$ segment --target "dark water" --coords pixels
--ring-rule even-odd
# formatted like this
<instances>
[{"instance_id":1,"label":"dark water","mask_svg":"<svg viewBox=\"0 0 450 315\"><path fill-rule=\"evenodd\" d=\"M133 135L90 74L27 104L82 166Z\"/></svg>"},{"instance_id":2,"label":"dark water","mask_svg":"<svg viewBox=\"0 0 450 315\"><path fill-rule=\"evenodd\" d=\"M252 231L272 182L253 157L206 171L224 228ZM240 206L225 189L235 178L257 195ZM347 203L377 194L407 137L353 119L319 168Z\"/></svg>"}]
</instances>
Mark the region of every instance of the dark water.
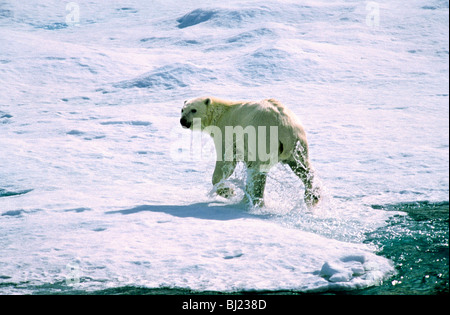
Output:
<instances>
[{"instance_id":1,"label":"dark water","mask_svg":"<svg viewBox=\"0 0 450 315\"><path fill-rule=\"evenodd\" d=\"M449 294L449 201L433 203L425 201L423 202L402 203L391 205L375 205L371 208L390 211L402 211L408 215L395 215L391 217L385 226L368 234L365 242L375 245L380 248L378 254L391 259L398 274L386 280L380 285L357 290L334 292L325 292L329 294L375 295L434 295ZM35 288L34 292L38 294L83 294L106 295L164 295L221 294L224 292L198 292L185 289L163 288L145 288L129 286L108 289L90 292L72 290L62 282L58 288L53 285ZM265 291L263 292L235 292L231 294L272 294L292 295L304 293L292 291Z\"/></svg>"},{"instance_id":2,"label":"dark water","mask_svg":"<svg viewBox=\"0 0 450 315\"><path fill-rule=\"evenodd\" d=\"M376 244L380 249L378 254L387 257L393 261L398 274L384 282L382 285L354 292L359 294L449 294L449 201L436 203L424 202L405 203L383 206L374 206L372 208L407 212L407 216L396 215L391 218L386 226L367 235L366 242Z\"/></svg>"}]
</instances>

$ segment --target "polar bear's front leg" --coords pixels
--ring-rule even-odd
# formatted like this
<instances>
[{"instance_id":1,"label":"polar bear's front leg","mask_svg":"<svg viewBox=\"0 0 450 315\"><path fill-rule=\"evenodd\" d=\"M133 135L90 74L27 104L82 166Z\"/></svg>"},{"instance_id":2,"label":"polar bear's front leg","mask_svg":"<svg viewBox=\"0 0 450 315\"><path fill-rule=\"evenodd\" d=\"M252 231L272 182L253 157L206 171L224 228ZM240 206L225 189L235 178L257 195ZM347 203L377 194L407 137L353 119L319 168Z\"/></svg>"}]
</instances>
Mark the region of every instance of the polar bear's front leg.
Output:
<instances>
[{"instance_id":1,"label":"polar bear's front leg","mask_svg":"<svg viewBox=\"0 0 450 315\"><path fill-rule=\"evenodd\" d=\"M264 206L264 202L263 198L266 181L267 174L259 170L252 167L247 169L247 175L246 192L251 201L254 206L258 206L260 207Z\"/></svg>"},{"instance_id":2,"label":"polar bear's front leg","mask_svg":"<svg viewBox=\"0 0 450 315\"><path fill-rule=\"evenodd\" d=\"M222 197L229 198L235 195L234 189L226 185L223 181L229 178L235 170L236 164L235 162L216 161L216 163L212 179L213 186L217 186L216 189L216 193Z\"/></svg>"}]
</instances>

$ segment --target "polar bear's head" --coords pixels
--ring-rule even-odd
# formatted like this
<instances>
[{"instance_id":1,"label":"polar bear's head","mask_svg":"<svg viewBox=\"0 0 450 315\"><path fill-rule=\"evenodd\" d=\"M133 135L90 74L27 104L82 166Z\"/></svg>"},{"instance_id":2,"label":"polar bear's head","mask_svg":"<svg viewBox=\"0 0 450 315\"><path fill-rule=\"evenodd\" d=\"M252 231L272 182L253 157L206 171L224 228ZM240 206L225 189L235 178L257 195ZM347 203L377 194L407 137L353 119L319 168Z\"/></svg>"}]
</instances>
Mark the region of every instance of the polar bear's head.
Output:
<instances>
[{"instance_id":1,"label":"polar bear's head","mask_svg":"<svg viewBox=\"0 0 450 315\"><path fill-rule=\"evenodd\" d=\"M193 122L194 118L198 118L202 119L202 127L204 124L203 120L207 117L208 107L211 103L211 98L203 97L202 98L198 98L190 100L186 100L183 107L181 111L181 116L180 123L183 128L192 129Z\"/></svg>"}]
</instances>

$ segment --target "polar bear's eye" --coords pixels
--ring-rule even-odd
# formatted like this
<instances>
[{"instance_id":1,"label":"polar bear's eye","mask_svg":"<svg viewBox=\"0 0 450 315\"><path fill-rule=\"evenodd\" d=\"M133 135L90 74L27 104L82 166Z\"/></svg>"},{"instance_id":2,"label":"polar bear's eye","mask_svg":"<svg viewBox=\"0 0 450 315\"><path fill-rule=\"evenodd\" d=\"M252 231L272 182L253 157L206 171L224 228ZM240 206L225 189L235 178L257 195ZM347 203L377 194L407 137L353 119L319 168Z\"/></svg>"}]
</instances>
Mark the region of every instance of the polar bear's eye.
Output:
<instances>
[{"instance_id":1,"label":"polar bear's eye","mask_svg":"<svg viewBox=\"0 0 450 315\"><path fill-rule=\"evenodd\" d=\"M196 113L198 111L196 109L192 109L191 111L192 113Z\"/></svg>"}]
</instances>

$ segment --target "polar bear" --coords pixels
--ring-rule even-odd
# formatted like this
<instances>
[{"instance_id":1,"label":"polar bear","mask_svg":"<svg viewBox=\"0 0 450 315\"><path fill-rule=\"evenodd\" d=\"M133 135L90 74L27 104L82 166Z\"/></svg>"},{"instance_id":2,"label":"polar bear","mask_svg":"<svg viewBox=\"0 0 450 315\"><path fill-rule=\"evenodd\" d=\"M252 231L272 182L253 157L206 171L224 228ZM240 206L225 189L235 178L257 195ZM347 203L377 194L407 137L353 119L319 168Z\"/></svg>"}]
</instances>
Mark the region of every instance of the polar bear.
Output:
<instances>
[{"instance_id":1,"label":"polar bear","mask_svg":"<svg viewBox=\"0 0 450 315\"><path fill-rule=\"evenodd\" d=\"M216 153L216 163L212 178L212 182L218 195L228 198L234 195L234 190L223 182L230 177L235 169L237 162L243 161L247 168L246 195L255 206L264 206L263 197L267 174L271 167L279 162L287 164L301 180L305 187L304 199L308 207L314 207L320 200L320 187L314 183L314 173L308 157L308 146L305 131L293 112L274 99L268 99L257 102L237 102L224 100L212 97L201 97L185 101L181 111L180 123L184 129L200 130L209 134L213 137Z\"/></svg>"}]
</instances>

